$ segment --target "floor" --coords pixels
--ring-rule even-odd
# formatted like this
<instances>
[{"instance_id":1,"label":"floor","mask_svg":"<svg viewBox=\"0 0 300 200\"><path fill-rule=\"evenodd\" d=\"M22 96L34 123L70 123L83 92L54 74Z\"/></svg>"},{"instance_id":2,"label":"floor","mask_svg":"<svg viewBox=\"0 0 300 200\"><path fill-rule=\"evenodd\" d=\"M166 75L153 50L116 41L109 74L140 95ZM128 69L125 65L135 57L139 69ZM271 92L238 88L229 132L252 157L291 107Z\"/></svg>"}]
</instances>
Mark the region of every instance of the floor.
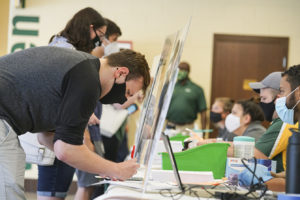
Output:
<instances>
[{"instance_id":1,"label":"floor","mask_svg":"<svg viewBox=\"0 0 300 200\"><path fill-rule=\"evenodd\" d=\"M32 192L28 193L25 193L26 199L29 200L36 200L37 198L36 193L30 193ZM74 199L74 195L68 195L66 199L64 200L73 200Z\"/></svg>"}]
</instances>

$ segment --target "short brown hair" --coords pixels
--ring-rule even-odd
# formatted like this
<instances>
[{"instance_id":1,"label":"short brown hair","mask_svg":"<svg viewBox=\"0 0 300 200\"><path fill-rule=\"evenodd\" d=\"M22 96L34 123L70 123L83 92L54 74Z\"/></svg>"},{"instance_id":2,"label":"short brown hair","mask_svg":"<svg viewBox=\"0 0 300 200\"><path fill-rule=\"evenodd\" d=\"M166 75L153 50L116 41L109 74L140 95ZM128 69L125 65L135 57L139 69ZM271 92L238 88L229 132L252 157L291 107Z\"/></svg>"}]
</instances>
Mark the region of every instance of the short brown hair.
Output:
<instances>
[{"instance_id":1,"label":"short brown hair","mask_svg":"<svg viewBox=\"0 0 300 200\"><path fill-rule=\"evenodd\" d=\"M216 98L215 101L219 101L219 102L223 103L223 111L226 112L231 113L232 108L234 103L234 100L233 100L228 97L218 97L220 98Z\"/></svg>"},{"instance_id":2,"label":"short brown hair","mask_svg":"<svg viewBox=\"0 0 300 200\"><path fill-rule=\"evenodd\" d=\"M143 77L144 81L143 87L143 91L146 91L147 88L150 83L150 70L147 62L144 55L141 54L132 50L127 49L122 51L111 54L106 57L107 59L108 65L112 66L113 67L119 66L126 67L129 69L129 73L126 78L126 80L130 80L137 79L141 77Z\"/></svg>"}]
</instances>

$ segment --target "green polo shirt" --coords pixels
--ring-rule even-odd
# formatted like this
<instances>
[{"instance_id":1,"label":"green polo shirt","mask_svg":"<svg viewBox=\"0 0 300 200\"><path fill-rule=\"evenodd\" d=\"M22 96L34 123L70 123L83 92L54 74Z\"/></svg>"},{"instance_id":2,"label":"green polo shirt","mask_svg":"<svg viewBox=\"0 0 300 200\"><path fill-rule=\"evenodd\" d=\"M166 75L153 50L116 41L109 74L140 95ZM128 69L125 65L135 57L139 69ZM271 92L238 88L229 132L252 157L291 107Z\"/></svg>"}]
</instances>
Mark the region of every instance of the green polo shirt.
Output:
<instances>
[{"instance_id":1,"label":"green polo shirt","mask_svg":"<svg viewBox=\"0 0 300 200\"><path fill-rule=\"evenodd\" d=\"M271 125L255 144L256 149L260 150L263 153L268 157L269 157L277 138L281 128L283 124L282 120L279 118L277 118L273 120ZM277 161L276 171L279 172L283 171L284 170L282 160L282 153L281 153L277 155L271 160L273 160Z\"/></svg>"},{"instance_id":2,"label":"green polo shirt","mask_svg":"<svg viewBox=\"0 0 300 200\"><path fill-rule=\"evenodd\" d=\"M188 79L184 85L178 82L176 83L172 97L167 115L167 120L176 124L183 124L192 123L197 119L197 115L198 113L206 110L207 109L206 102L203 90L201 87L195 84L191 81L189 80Z\"/></svg>"}]
</instances>

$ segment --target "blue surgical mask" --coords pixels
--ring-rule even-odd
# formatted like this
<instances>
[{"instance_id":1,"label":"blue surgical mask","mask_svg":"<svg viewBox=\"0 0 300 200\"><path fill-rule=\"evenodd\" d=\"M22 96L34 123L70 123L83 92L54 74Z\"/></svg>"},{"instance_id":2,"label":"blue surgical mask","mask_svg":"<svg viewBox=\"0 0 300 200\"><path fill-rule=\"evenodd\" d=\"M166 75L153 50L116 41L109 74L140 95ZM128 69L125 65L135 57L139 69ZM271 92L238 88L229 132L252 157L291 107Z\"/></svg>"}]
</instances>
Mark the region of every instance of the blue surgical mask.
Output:
<instances>
[{"instance_id":1,"label":"blue surgical mask","mask_svg":"<svg viewBox=\"0 0 300 200\"><path fill-rule=\"evenodd\" d=\"M275 108L278 115L281 120L286 123L291 124L295 124L294 119L294 109L298 104L300 101L299 99L295 105L294 105L292 109L287 108L286 103L286 101L287 97L291 95L298 87L296 89L291 92L291 93L284 97L278 98L276 101Z\"/></svg>"}]
</instances>

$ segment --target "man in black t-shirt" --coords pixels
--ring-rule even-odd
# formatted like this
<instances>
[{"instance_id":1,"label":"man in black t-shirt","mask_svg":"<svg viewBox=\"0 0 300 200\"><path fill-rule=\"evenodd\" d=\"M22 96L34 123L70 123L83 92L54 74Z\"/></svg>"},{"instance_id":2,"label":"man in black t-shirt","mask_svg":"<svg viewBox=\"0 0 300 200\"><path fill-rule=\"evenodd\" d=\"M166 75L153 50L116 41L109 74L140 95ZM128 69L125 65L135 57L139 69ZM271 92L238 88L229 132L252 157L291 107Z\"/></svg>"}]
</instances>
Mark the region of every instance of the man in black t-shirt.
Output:
<instances>
[{"instance_id":1,"label":"man in black t-shirt","mask_svg":"<svg viewBox=\"0 0 300 200\"><path fill-rule=\"evenodd\" d=\"M78 169L123 180L131 177L136 171L139 166L134 159L120 163L113 163L100 157L83 145L83 134L89 118L93 112L98 100L104 103L121 103L141 89L146 89L150 82L149 67L143 55L130 50L125 50L100 59L83 52L54 47L38 47L28 49L1 57L0 62L0 199L24 199L24 175L25 157L23 149L19 145L18 136L28 131L33 132L48 132L48 134L40 134L40 142L55 152L57 158Z\"/></svg>"}]
</instances>

